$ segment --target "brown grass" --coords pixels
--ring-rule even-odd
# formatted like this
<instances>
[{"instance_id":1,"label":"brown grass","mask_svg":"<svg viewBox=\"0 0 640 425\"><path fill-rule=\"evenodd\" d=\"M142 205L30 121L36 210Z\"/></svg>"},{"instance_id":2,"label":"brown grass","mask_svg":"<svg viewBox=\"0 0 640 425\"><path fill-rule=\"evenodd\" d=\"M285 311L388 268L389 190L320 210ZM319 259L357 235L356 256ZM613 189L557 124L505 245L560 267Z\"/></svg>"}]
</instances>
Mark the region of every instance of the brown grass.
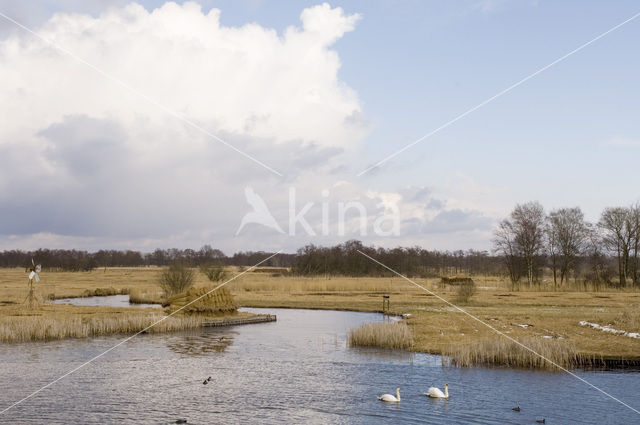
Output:
<instances>
[{"instance_id":1,"label":"brown grass","mask_svg":"<svg viewBox=\"0 0 640 425\"><path fill-rule=\"evenodd\" d=\"M455 366L465 367L480 366L502 366L516 368L544 369L555 371L561 371L554 363L564 368L572 368L582 364L580 357L571 345L561 341L551 339L531 338L524 338L521 343L541 355L540 356L512 341L500 336L472 341L465 344L456 344L445 351L443 361ZM544 360L542 356L550 361Z\"/></svg>"},{"instance_id":2,"label":"brown grass","mask_svg":"<svg viewBox=\"0 0 640 425\"><path fill-rule=\"evenodd\" d=\"M348 344L352 347L374 347L390 349L410 349L413 344L413 339L412 332L406 324L402 323L370 323L350 330L348 336Z\"/></svg>"},{"instance_id":3,"label":"brown grass","mask_svg":"<svg viewBox=\"0 0 640 425\"><path fill-rule=\"evenodd\" d=\"M79 338L102 335L124 333L134 333L142 330L161 319L163 315L155 314L121 313L121 314L91 315L84 316L75 314L66 314L31 316L22 316L4 317L0 319L0 342L19 342L39 340L50 340L68 338ZM203 318L195 316L172 316L151 327L147 332L163 332L195 328L201 326Z\"/></svg>"}]
</instances>

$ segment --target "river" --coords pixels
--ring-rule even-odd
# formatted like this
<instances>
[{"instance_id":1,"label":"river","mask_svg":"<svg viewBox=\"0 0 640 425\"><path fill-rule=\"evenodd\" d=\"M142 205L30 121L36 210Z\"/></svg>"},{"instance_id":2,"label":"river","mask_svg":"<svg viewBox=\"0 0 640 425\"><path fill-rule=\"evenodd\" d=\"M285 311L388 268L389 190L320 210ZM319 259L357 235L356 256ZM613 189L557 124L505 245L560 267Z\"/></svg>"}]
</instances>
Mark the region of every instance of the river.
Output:
<instances>
[{"instance_id":1,"label":"river","mask_svg":"<svg viewBox=\"0 0 640 425\"><path fill-rule=\"evenodd\" d=\"M0 423L96 424L107 423L134 423L169 424L185 418L191 424L225 423L340 423L535 424L536 419L546 418L546 424L640 424L640 416L568 374L502 369L443 367L439 356L347 348L346 335L349 329L364 323L385 320L380 314L330 311L281 309L247 309L256 312L276 313L278 322L223 328L209 328L173 333L140 335L40 392L0 416ZM124 335L97 338L0 345L0 410L26 396L119 342ZM581 377L635 407L640 407L640 374L633 372L575 372ZM442 387L449 382L450 400L432 400L422 395L430 385ZM381 393L394 393L397 386L402 388L401 404L386 404L376 399ZM207 376L213 377L208 386L202 383ZM521 406L521 412L512 411L515 406Z\"/></svg>"}]
</instances>

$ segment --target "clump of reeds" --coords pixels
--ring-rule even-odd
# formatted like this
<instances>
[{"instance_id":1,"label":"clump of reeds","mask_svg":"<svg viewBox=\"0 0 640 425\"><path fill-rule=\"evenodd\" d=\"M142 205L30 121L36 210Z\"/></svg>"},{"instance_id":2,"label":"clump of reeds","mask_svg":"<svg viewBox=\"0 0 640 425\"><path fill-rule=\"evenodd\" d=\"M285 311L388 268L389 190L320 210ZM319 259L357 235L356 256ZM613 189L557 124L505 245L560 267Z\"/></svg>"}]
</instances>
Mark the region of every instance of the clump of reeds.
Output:
<instances>
[{"instance_id":1,"label":"clump of reeds","mask_svg":"<svg viewBox=\"0 0 640 425\"><path fill-rule=\"evenodd\" d=\"M199 288L192 288L184 293L172 297L166 301L172 311L179 309L185 313L215 313L213 314L233 312L237 310L237 306L231 293L227 288L219 288L214 291L208 287L203 287Z\"/></svg>"},{"instance_id":2,"label":"clump of reeds","mask_svg":"<svg viewBox=\"0 0 640 425\"><path fill-rule=\"evenodd\" d=\"M512 341L501 337L484 339L464 344L456 344L443 352L443 361L451 365L461 367L484 366L502 366L519 368L542 369L560 371L553 363L565 368L577 367L581 364L580 357L572 346L562 341L550 339L532 338L526 338L519 342L524 345L542 356L540 356ZM553 362L548 362L545 358Z\"/></svg>"},{"instance_id":3,"label":"clump of reeds","mask_svg":"<svg viewBox=\"0 0 640 425\"><path fill-rule=\"evenodd\" d=\"M348 344L352 347L375 347L391 349L410 349L413 344L413 336L409 327L404 323L374 323L366 324L350 330L348 336Z\"/></svg>"},{"instance_id":4,"label":"clump of reeds","mask_svg":"<svg viewBox=\"0 0 640 425\"><path fill-rule=\"evenodd\" d=\"M128 334L138 332L159 321L163 316L157 314L149 315L134 314L136 315L120 314L114 315L86 318L88 317L66 316L57 317L47 316L22 316L3 318L0 322L0 342L21 342L41 340L51 340L69 338L79 338L102 335L124 333ZM202 326L202 317L192 316L173 316L165 319L147 330L147 332L161 332L181 330L195 328Z\"/></svg>"}]
</instances>

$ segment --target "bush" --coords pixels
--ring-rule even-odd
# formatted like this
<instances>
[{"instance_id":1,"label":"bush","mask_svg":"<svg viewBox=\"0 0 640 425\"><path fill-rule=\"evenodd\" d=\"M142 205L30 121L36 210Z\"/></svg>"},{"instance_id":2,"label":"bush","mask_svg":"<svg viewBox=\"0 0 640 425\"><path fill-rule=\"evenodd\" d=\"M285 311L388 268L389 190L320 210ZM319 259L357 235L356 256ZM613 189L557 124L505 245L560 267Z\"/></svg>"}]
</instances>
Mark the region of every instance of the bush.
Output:
<instances>
[{"instance_id":1,"label":"bush","mask_svg":"<svg viewBox=\"0 0 640 425\"><path fill-rule=\"evenodd\" d=\"M223 280L226 278L227 274L222 264L211 263L208 263L200 265L200 271L212 282L218 282Z\"/></svg>"},{"instance_id":2,"label":"bush","mask_svg":"<svg viewBox=\"0 0 640 425\"><path fill-rule=\"evenodd\" d=\"M471 299L476 293L477 289L473 281L469 281L458 285L457 288L457 292L455 301L459 303L468 303Z\"/></svg>"},{"instance_id":3,"label":"bush","mask_svg":"<svg viewBox=\"0 0 640 425\"><path fill-rule=\"evenodd\" d=\"M158 281L158 283L164 292L167 298L181 293L186 291L193 286L195 275L194 271L190 268L188 263L182 260L176 260L171 262L168 268L164 269L160 274Z\"/></svg>"}]
</instances>

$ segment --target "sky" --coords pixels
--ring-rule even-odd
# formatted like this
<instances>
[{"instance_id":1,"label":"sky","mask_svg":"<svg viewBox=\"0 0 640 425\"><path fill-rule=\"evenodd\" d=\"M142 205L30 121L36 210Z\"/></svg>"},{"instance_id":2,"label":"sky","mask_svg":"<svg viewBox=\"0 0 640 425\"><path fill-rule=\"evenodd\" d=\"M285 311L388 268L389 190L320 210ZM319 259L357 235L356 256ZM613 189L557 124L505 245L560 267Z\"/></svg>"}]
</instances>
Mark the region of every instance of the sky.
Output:
<instances>
[{"instance_id":1,"label":"sky","mask_svg":"<svg viewBox=\"0 0 640 425\"><path fill-rule=\"evenodd\" d=\"M428 249L490 249L493 227L518 203L537 200L547 209L580 206L589 220L596 222L603 207L628 205L640 200L638 185L640 76L640 17L625 24L386 161L393 154L640 12L637 2L468 0L464 1L213 1L190 2L71 0L32 1L0 0L0 113L0 249L71 248L93 250L104 248L150 251L158 247L198 248L207 243L228 253L251 250L294 252L305 244L330 245L354 239L385 247L418 245Z\"/></svg>"}]
</instances>

